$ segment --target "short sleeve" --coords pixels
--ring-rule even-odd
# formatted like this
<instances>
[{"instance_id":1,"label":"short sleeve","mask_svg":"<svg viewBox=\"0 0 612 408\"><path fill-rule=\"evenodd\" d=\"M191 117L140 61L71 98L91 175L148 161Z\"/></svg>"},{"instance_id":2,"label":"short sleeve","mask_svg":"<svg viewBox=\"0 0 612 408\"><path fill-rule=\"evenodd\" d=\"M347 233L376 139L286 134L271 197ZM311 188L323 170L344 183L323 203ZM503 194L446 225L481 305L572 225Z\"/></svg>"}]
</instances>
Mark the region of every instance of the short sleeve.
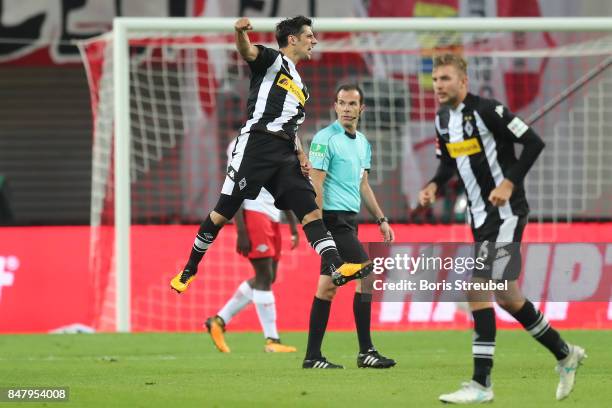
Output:
<instances>
[{"instance_id":1,"label":"short sleeve","mask_svg":"<svg viewBox=\"0 0 612 408\"><path fill-rule=\"evenodd\" d=\"M233 154L232 154L235 148L237 141L237 139L233 139L229 144L226 151L227 157L227 166L229 167L230 164L233 157Z\"/></svg>"},{"instance_id":2,"label":"short sleeve","mask_svg":"<svg viewBox=\"0 0 612 408\"><path fill-rule=\"evenodd\" d=\"M364 169L369 171L371 168L371 145L366 139L366 147L365 158L363 166Z\"/></svg>"},{"instance_id":3,"label":"short sleeve","mask_svg":"<svg viewBox=\"0 0 612 408\"><path fill-rule=\"evenodd\" d=\"M487 100L482 103L479 110L486 125L493 133L497 137L504 138L515 143L524 143L524 136L528 136L532 132L529 126L522 120L507 108L506 106L495 100Z\"/></svg>"},{"instance_id":4,"label":"short sleeve","mask_svg":"<svg viewBox=\"0 0 612 408\"><path fill-rule=\"evenodd\" d=\"M329 138L320 132L318 132L313 139L310 145L309 155L309 159L314 169L322 170L327 171L329 166L331 157L331 153L328 144Z\"/></svg>"},{"instance_id":5,"label":"short sleeve","mask_svg":"<svg viewBox=\"0 0 612 408\"><path fill-rule=\"evenodd\" d=\"M259 49L258 55L256 59L252 61L246 61L253 73L261 73L266 71L274 62L280 53L276 50L260 45L254 45Z\"/></svg>"}]
</instances>

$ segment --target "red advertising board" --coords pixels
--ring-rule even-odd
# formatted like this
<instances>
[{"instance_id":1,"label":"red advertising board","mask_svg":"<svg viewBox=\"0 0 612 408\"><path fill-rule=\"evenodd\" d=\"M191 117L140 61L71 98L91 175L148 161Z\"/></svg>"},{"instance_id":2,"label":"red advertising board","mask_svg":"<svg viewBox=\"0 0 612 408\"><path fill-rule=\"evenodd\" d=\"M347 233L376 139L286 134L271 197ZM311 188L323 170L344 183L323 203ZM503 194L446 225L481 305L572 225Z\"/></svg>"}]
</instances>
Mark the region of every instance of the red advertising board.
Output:
<instances>
[{"instance_id":1,"label":"red advertising board","mask_svg":"<svg viewBox=\"0 0 612 408\"><path fill-rule=\"evenodd\" d=\"M95 273L89 270L89 227L6 227L0 229L0 332L46 332L78 324L97 330L114 330L114 272ZM132 230L132 261L131 298L133 331L200 330L205 318L216 313L233 293L238 284L253 275L249 263L235 253L235 231L232 226L226 227L208 253L192 286L185 294L178 295L169 289L169 280L182 265L190 249L197 226L135 226ZM319 259L302 236L299 248L290 251L288 240L284 240L284 251L274 289L276 295L279 330L306 330L319 270ZM587 243L593 256L585 263L575 265L575 273L579 275L582 270L595 270L601 278L612 274L612 243L612 224L532 224L526 229L525 242L544 242L549 254L544 260L550 272L558 254L562 254L569 242ZM372 323L375 329L396 330L469 328L469 318L461 304L449 303L413 303L407 302L374 303ZM612 328L612 302L549 302L540 306L549 318L559 328ZM398 242L470 242L469 232L465 226L419 226L397 225L395 229ZM353 288L350 284L340 290L334 302L329 326L330 330L352 330L354 326L352 314ZM252 305L231 322L231 330L260 330ZM376 225L365 225L360 228L361 239L376 242L379 238ZM498 310L499 327L515 327L508 315Z\"/></svg>"}]
</instances>

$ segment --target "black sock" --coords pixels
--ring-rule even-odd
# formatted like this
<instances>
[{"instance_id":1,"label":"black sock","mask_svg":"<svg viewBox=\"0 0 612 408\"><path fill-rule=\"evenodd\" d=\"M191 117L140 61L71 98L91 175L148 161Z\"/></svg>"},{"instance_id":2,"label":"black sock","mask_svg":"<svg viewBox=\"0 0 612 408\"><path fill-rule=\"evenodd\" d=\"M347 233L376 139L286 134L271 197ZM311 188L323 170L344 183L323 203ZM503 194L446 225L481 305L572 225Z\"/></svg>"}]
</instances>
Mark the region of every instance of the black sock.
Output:
<instances>
[{"instance_id":1,"label":"black sock","mask_svg":"<svg viewBox=\"0 0 612 408\"><path fill-rule=\"evenodd\" d=\"M321 346L326 329L330 313L331 301L324 300L314 297L311 310L310 317L308 339L306 355L306 359L320 358L322 356L321 351Z\"/></svg>"},{"instance_id":2,"label":"black sock","mask_svg":"<svg viewBox=\"0 0 612 408\"><path fill-rule=\"evenodd\" d=\"M371 316L371 303L372 295L355 292L353 303L353 310L359 345L360 353L366 353L369 349L373 347L370 330Z\"/></svg>"},{"instance_id":3,"label":"black sock","mask_svg":"<svg viewBox=\"0 0 612 408\"><path fill-rule=\"evenodd\" d=\"M558 361L564 359L569 353L569 348L567 344L561 337L559 333L551 327L548 321L540 311L535 309L534 304L527 300L520 310L513 314L513 317L539 342L555 355Z\"/></svg>"},{"instance_id":4,"label":"black sock","mask_svg":"<svg viewBox=\"0 0 612 408\"><path fill-rule=\"evenodd\" d=\"M214 224L209 216L207 216L200 226L192 248L190 256L185 268L194 272L196 272L199 263L209 247L217 236L222 227Z\"/></svg>"},{"instance_id":5,"label":"black sock","mask_svg":"<svg viewBox=\"0 0 612 408\"><path fill-rule=\"evenodd\" d=\"M334 239L332 237L330 232L326 228L322 220L319 219L311 222L303 226L303 230L310 244L321 257L326 265L333 265L336 267L342 266L342 261L339 256Z\"/></svg>"},{"instance_id":6,"label":"black sock","mask_svg":"<svg viewBox=\"0 0 612 408\"><path fill-rule=\"evenodd\" d=\"M472 379L485 387L491 387L491 372L493 365L493 358L495 346L496 326L494 308L486 308L478 310L472 312L474 323L474 334L472 350L474 363L474 373Z\"/></svg>"}]
</instances>

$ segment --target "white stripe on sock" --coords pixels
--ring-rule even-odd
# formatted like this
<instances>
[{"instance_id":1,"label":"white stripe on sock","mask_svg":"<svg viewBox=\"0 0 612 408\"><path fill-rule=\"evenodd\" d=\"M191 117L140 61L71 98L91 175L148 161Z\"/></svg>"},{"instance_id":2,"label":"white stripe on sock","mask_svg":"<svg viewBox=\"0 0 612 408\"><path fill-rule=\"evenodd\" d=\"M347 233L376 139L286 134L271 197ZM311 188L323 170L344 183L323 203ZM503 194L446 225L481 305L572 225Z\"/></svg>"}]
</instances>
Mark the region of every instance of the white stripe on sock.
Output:
<instances>
[{"instance_id":1,"label":"white stripe on sock","mask_svg":"<svg viewBox=\"0 0 612 408\"><path fill-rule=\"evenodd\" d=\"M472 351L473 355L479 354L482 355L487 355L492 356L494 355L495 347L494 345L490 346L476 345L474 344L472 347Z\"/></svg>"},{"instance_id":2,"label":"white stripe on sock","mask_svg":"<svg viewBox=\"0 0 612 408\"><path fill-rule=\"evenodd\" d=\"M549 326L549 322L547 320L541 312L538 312L539 316L539 317L535 324L531 326L528 330L529 333L535 338L539 337L540 336L547 330Z\"/></svg>"},{"instance_id":3,"label":"white stripe on sock","mask_svg":"<svg viewBox=\"0 0 612 408\"><path fill-rule=\"evenodd\" d=\"M335 242L331 239L327 239L315 245L314 248L317 253L320 254L322 253L324 249L332 247L334 248L336 247Z\"/></svg>"}]
</instances>

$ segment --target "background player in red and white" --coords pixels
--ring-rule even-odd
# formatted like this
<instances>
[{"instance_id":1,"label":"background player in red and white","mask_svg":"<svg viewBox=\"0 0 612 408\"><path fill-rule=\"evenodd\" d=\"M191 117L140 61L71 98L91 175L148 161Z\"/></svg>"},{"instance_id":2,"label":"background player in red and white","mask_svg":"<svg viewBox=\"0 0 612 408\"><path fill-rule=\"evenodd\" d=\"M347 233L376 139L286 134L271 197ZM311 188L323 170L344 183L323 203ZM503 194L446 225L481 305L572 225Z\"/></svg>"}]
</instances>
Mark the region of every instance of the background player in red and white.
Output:
<instances>
[{"instance_id":1,"label":"background player in red and white","mask_svg":"<svg viewBox=\"0 0 612 408\"><path fill-rule=\"evenodd\" d=\"M255 200L244 200L243 204L236 214L234 219L237 227L237 252L248 258L256 275L241 283L234 294L215 316L206 319L206 326L217 349L222 352L230 352L223 335L226 326L234 316L252 302L255 306L256 310L266 341L264 351L269 352L295 352L297 348L281 344L276 325L276 311L275 298L271 288L275 280L281 253L282 240L281 227L281 211L275 207L273 196L263 187ZM285 211L285 215L289 223L291 231L291 249L296 248L299 243L299 237L296 225L297 221L291 211ZM230 160L236 143L235 139L229 145L227 152Z\"/></svg>"}]
</instances>

